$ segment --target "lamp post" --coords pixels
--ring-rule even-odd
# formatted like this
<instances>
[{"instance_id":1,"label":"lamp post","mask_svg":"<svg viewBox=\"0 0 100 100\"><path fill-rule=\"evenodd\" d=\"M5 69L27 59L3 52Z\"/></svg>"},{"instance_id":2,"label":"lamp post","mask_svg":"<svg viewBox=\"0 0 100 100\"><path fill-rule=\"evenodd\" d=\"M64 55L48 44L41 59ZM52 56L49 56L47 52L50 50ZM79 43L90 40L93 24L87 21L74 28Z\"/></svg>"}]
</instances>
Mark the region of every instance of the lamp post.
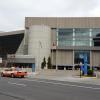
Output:
<instances>
[{"instance_id":1,"label":"lamp post","mask_svg":"<svg viewBox=\"0 0 100 100\"><path fill-rule=\"evenodd\" d=\"M53 50L56 50L56 46L55 42L53 42L51 52L52 54L52 66L54 62L53 61L54 60L53 55ZM56 58L57 58L57 57L56 56ZM57 65L57 64L56 63L56 65Z\"/></svg>"},{"instance_id":2,"label":"lamp post","mask_svg":"<svg viewBox=\"0 0 100 100\"><path fill-rule=\"evenodd\" d=\"M15 58L15 54L12 54L12 63L14 64L12 64L14 67Z\"/></svg>"},{"instance_id":3,"label":"lamp post","mask_svg":"<svg viewBox=\"0 0 100 100\"><path fill-rule=\"evenodd\" d=\"M84 57L84 75L85 75L89 74L86 72L88 71L87 68L87 54L85 52Z\"/></svg>"},{"instance_id":4,"label":"lamp post","mask_svg":"<svg viewBox=\"0 0 100 100\"><path fill-rule=\"evenodd\" d=\"M58 70L57 59L57 54L58 56L57 52L58 40L58 29L57 27L56 38L56 70ZM57 24L57 26L58 26L58 25Z\"/></svg>"},{"instance_id":5,"label":"lamp post","mask_svg":"<svg viewBox=\"0 0 100 100\"><path fill-rule=\"evenodd\" d=\"M38 41L38 70L39 72L40 62L40 48L42 48L42 44L41 41Z\"/></svg>"},{"instance_id":6,"label":"lamp post","mask_svg":"<svg viewBox=\"0 0 100 100\"><path fill-rule=\"evenodd\" d=\"M82 73L83 65L81 61L80 63L80 79L82 75Z\"/></svg>"}]
</instances>

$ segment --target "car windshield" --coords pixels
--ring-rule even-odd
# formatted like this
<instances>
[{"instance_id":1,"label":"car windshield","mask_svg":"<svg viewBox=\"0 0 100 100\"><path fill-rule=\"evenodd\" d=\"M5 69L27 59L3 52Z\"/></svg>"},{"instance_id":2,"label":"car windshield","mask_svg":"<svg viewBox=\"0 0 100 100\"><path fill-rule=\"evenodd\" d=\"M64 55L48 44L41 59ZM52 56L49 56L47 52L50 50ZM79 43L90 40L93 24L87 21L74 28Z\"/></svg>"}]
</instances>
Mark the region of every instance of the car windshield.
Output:
<instances>
[{"instance_id":1,"label":"car windshield","mask_svg":"<svg viewBox=\"0 0 100 100\"><path fill-rule=\"evenodd\" d=\"M17 71L21 71L22 69L18 67L17 66L15 70Z\"/></svg>"}]
</instances>

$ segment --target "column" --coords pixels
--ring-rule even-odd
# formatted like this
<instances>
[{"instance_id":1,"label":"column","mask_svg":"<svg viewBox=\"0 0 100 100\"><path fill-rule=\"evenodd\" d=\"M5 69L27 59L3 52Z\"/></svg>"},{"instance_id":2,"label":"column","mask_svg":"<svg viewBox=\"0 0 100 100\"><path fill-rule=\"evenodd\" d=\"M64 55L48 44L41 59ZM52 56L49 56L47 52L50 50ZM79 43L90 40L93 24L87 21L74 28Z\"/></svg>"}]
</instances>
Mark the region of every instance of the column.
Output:
<instances>
[{"instance_id":1,"label":"column","mask_svg":"<svg viewBox=\"0 0 100 100\"><path fill-rule=\"evenodd\" d=\"M92 29L90 29L89 38L90 36L90 46L92 46L92 37L91 39L92 35Z\"/></svg>"},{"instance_id":2,"label":"column","mask_svg":"<svg viewBox=\"0 0 100 100\"><path fill-rule=\"evenodd\" d=\"M59 43L58 38L58 30L57 28L56 37L56 70L58 70L57 60L58 56L57 58L58 53L57 55L57 51L58 41Z\"/></svg>"},{"instance_id":3,"label":"column","mask_svg":"<svg viewBox=\"0 0 100 100\"><path fill-rule=\"evenodd\" d=\"M75 46L75 29L73 29L73 46Z\"/></svg>"},{"instance_id":4,"label":"column","mask_svg":"<svg viewBox=\"0 0 100 100\"><path fill-rule=\"evenodd\" d=\"M74 69L74 49L73 51L73 71Z\"/></svg>"},{"instance_id":5,"label":"column","mask_svg":"<svg viewBox=\"0 0 100 100\"><path fill-rule=\"evenodd\" d=\"M92 56L92 51L90 51L90 68L91 70L93 65L91 64L93 64L92 61L93 57Z\"/></svg>"}]
</instances>

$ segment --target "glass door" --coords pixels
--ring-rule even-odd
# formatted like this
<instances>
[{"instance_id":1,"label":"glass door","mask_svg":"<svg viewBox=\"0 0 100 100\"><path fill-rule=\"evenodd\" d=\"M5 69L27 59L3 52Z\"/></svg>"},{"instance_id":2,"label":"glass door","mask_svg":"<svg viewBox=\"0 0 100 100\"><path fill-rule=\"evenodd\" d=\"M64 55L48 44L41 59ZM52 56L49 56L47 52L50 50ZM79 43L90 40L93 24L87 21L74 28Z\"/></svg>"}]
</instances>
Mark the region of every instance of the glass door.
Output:
<instances>
[{"instance_id":1,"label":"glass door","mask_svg":"<svg viewBox=\"0 0 100 100\"><path fill-rule=\"evenodd\" d=\"M79 51L75 51L74 56L74 64L80 64L80 62L84 63L84 59L83 61L84 57L84 54L88 55L87 56L87 64L90 64L90 51L85 51L77 50Z\"/></svg>"}]
</instances>

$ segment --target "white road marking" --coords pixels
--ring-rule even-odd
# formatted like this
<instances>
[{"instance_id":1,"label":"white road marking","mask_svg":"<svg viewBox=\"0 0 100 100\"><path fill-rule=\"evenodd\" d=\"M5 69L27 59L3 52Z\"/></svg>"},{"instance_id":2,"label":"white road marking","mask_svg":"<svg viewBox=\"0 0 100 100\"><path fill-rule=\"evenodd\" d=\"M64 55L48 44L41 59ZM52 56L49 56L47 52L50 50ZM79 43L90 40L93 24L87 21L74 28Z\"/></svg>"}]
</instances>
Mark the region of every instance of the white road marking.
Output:
<instances>
[{"instance_id":1,"label":"white road marking","mask_svg":"<svg viewBox=\"0 0 100 100\"><path fill-rule=\"evenodd\" d=\"M69 86L74 87L83 88L96 90L100 90L100 88L91 87L87 86L77 85L72 84L74 85L63 83L59 83L61 82L57 83L53 82L41 81L37 79L31 80L27 79L23 79L21 80L32 81L42 83L47 83L57 85Z\"/></svg>"},{"instance_id":2,"label":"white road marking","mask_svg":"<svg viewBox=\"0 0 100 100\"><path fill-rule=\"evenodd\" d=\"M26 84L22 84L10 82L8 80L8 83L13 85L24 86L25 88Z\"/></svg>"}]
</instances>

